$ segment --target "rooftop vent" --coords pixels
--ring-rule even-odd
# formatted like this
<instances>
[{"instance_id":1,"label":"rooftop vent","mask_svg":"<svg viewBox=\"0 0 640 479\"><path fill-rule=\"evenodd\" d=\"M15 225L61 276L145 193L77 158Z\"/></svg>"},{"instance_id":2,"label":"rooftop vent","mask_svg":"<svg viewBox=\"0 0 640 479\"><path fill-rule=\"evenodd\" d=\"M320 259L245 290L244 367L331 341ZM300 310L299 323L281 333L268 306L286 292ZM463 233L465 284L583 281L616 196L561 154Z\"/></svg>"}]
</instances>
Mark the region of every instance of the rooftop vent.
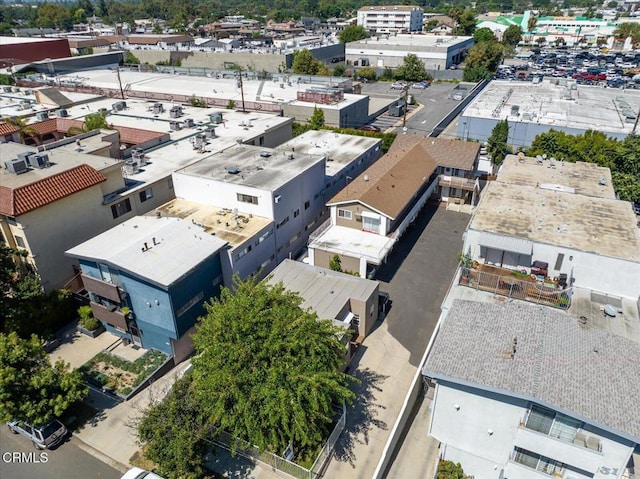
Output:
<instances>
[{"instance_id":1,"label":"rooftop vent","mask_svg":"<svg viewBox=\"0 0 640 479\"><path fill-rule=\"evenodd\" d=\"M61 109L56 111L56 116L60 118L64 118L69 116L68 111L65 109Z\"/></svg>"},{"instance_id":2,"label":"rooftop vent","mask_svg":"<svg viewBox=\"0 0 640 479\"><path fill-rule=\"evenodd\" d=\"M607 181L605 177L603 176L601 178L600 176L598 183L600 184L598 185L605 186L607 183Z\"/></svg>"},{"instance_id":3,"label":"rooftop vent","mask_svg":"<svg viewBox=\"0 0 640 479\"><path fill-rule=\"evenodd\" d=\"M119 101L112 104L112 109L116 111L121 111L125 109L126 107L126 102L124 101Z\"/></svg>"},{"instance_id":4,"label":"rooftop vent","mask_svg":"<svg viewBox=\"0 0 640 479\"><path fill-rule=\"evenodd\" d=\"M270 152L266 151L262 151L260 154L260 157L265 158L270 158L268 157L272 156Z\"/></svg>"},{"instance_id":5,"label":"rooftop vent","mask_svg":"<svg viewBox=\"0 0 640 479\"><path fill-rule=\"evenodd\" d=\"M229 166L225 168L227 173L236 175L236 174L240 173L240 169L236 166Z\"/></svg>"},{"instance_id":6,"label":"rooftop vent","mask_svg":"<svg viewBox=\"0 0 640 479\"><path fill-rule=\"evenodd\" d=\"M28 170L26 161L21 159L10 160L5 162L5 168L10 172L15 174L19 174L24 173Z\"/></svg>"}]
</instances>

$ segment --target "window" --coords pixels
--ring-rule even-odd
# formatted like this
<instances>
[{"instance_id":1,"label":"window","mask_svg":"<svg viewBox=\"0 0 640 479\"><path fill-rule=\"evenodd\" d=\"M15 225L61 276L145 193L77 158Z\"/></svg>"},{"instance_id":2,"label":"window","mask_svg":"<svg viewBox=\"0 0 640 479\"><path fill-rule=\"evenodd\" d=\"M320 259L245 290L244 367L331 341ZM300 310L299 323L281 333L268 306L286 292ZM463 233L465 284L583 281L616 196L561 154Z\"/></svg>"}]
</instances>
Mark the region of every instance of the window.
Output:
<instances>
[{"instance_id":1,"label":"window","mask_svg":"<svg viewBox=\"0 0 640 479\"><path fill-rule=\"evenodd\" d=\"M190 300L184 305L176 311L176 316L179 317L181 316L200 301L204 298L203 292L199 292L195 297Z\"/></svg>"},{"instance_id":2,"label":"window","mask_svg":"<svg viewBox=\"0 0 640 479\"><path fill-rule=\"evenodd\" d=\"M286 216L281 222L276 225L276 229L278 229L286 224L289 220L289 216Z\"/></svg>"},{"instance_id":3,"label":"window","mask_svg":"<svg viewBox=\"0 0 640 479\"><path fill-rule=\"evenodd\" d=\"M149 199L153 198L153 193L152 188L148 188L143 191L139 193L140 201L143 202L147 201Z\"/></svg>"},{"instance_id":4,"label":"window","mask_svg":"<svg viewBox=\"0 0 640 479\"><path fill-rule=\"evenodd\" d=\"M258 204L258 197L254 196L237 193L237 201L253 204Z\"/></svg>"},{"instance_id":5,"label":"window","mask_svg":"<svg viewBox=\"0 0 640 479\"><path fill-rule=\"evenodd\" d=\"M106 282L112 282L112 277L111 272L109 266L105 264L99 263L98 266L99 272L100 270L101 279Z\"/></svg>"},{"instance_id":6,"label":"window","mask_svg":"<svg viewBox=\"0 0 640 479\"><path fill-rule=\"evenodd\" d=\"M222 283L223 279L223 276L221 275L219 275L213 279L212 284L215 287L221 283Z\"/></svg>"},{"instance_id":7,"label":"window","mask_svg":"<svg viewBox=\"0 0 640 479\"><path fill-rule=\"evenodd\" d=\"M381 224L380 218L371 218L367 216L363 216L363 230L366 231L373 232L379 234L380 230L380 222Z\"/></svg>"},{"instance_id":8,"label":"window","mask_svg":"<svg viewBox=\"0 0 640 479\"><path fill-rule=\"evenodd\" d=\"M564 254L560 253L561 254L558 254L555 265L555 270L559 270L561 269L564 257Z\"/></svg>"},{"instance_id":9,"label":"window","mask_svg":"<svg viewBox=\"0 0 640 479\"><path fill-rule=\"evenodd\" d=\"M348 210L338 209L338 217L350 220L352 219L352 212Z\"/></svg>"},{"instance_id":10,"label":"window","mask_svg":"<svg viewBox=\"0 0 640 479\"><path fill-rule=\"evenodd\" d=\"M266 240L273 232L274 231L270 229L261 235L255 242L255 244L256 246Z\"/></svg>"},{"instance_id":11,"label":"window","mask_svg":"<svg viewBox=\"0 0 640 479\"><path fill-rule=\"evenodd\" d=\"M555 460L527 450L519 447L514 447L513 460L516 462L550 475L561 474L564 466L564 464Z\"/></svg>"},{"instance_id":12,"label":"window","mask_svg":"<svg viewBox=\"0 0 640 479\"><path fill-rule=\"evenodd\" d=\"M260 136L262 137L259 137L259 145L262 146L264 145L264 136Z\"/></svg>"},{"instance_id":13,"label":"window","mask_svg":"<svg viewBox=\"0 0 640 479\"><path fill-rule=\"evenodd\" d=\"M174 179L170 178L168 180L168 187L169 189L173 189L173 180Z\"/></svg>"},{"instance_id":14,"label":"window","mask_svg":"<svg viewBox=\"0 0 640 479\"><path fill-rule=\"evenodd\" d=\"M114 219L115 219L131 211L131 204L128 198L123 201L111 206L112 214Z\"/></svg>"},{"instance_id":15,"label":"window","mask_svg":"<svg viewBox=\"0 0 640 479\"><path fill-rule=\"evenodd\" d=\"M260 269L263 269L270 263L275 259L275 255L272 255L260 265Z\"/></svg>"},{"instance_id":16,"label":"window","mask_svg":"<svg viewBox=\"0 0 640 479\"><path fill-rule=\"evenodd\" d=\"M301 236L301 234L299 231L296 235L289 240L288 245L289 246L293 245Z\"/></svg>"},{"instance_id":17,"label":"window","mask_svg":"<svg viewBox=\"0 0 640 479\"><path fill-rule=\"evenodd\" d=\"M25 244L23 238L19 236L14 236L15 241L17 246L23 248L25 247Z\"/></svg>"},{"instance_id":18,"label":"window","mask_svg":"<svg viewBox=\"0 0 640 479\"><path fill-rule=\"evenodd\" d=\"M457 197L458 193L456 188L450 188L450 197Z\"/></svg>"},{"instance_id":19,"label":"window","mask_svg":"<svg viewBox=\"0 0 640 479\"><path fill-rule=\"evenodd\" d=\"M237 259L239 259L246 255L247 254L252 250L252 246L250 245L247 246L247 247L237 253Z\"/></svg>"},{"instance_id":20,"label":"window","mask_svg":"<svg viewBox=\"0 0 640 479\"><path fill-rule=\"evenodd\" d=\"M295 218L299 216L300 212L300 210L298 209L294 211L293 216Z\"/></svg>"},{"instance_id":21,"label":"window","mask_svg":"<svg viewBox=\"0 0 640 479\"><path fill-rule=\"evenodd\" d=\"M310 206L310 202L308 199L304 204L304 209L307 210Z\"/></svg>"}]
</instances>

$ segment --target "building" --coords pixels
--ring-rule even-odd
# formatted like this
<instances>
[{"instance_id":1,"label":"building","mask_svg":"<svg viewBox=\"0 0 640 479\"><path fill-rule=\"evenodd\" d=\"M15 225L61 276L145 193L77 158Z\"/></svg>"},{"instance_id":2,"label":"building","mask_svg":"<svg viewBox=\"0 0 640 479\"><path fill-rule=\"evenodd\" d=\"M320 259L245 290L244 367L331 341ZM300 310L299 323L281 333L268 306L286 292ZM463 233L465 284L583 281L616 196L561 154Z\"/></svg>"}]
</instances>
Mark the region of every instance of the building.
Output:
<instances>
[{"instance_id":1,"label":"building","mask_svg":"<svg viewBox=\"0 0 640 479\"><path fill-rule=\"evenodd\" d=\"M429 434L440 441L440 458L460 463L468 476L499 479L564 477L573 478L628 477L634 460L637 468L639 456L633 452L640 442L640 382L629 379L637 377L640 369L640 343L580 321L559 310L520 302L495 304L485 302L456 300L442 322L422 373L434 387Z\"/></svg>"},{"instance_id":2,"label":"building","mask_svg":"<svg viewBox=\"0 0 640 479\"><path fill-rule=\"evenodd\" d=\"M615 199L609 170L589 163L569 163L552 159L546 160L509 155L505 160L496 181L490 182L484 190L464 236L464 251L481 265L533 274L540 282L538 289L543 296L560 288L578 287L607 294L618 301L628 299L635 303L640 297L640 231L630 203Z\"/></svg>"},{"instance_id":3,"label":"building","mask_svg":"<svg viewBox=\"0 0 640 479\"><path fill-rule=\"evenodd\" d=\"M473 142L463 142L427 137L415 134L405 134L397 137L390 149L390 154L399 151L407 151L419 143L427 153L433 157L437 164L436 173L439 177L438 188L434 194L440 201L461 204L470 204L475 205L479 195L479 184L476 180L476 173L479 162L480 144Z\"/></svg>"},{"instance_id":4,"label":"building","mask_svg":"<svg viewBox=\"0 0 640 479\"><path fill-rule=\"evenodd\" d=\"M421 32L422 28L423 16L424 10L420 7L408 5L399 5L394 6L364 6L359 9L357 13L357 25L361 26L372 33L398 33Z\"/></svg>"},{"instance_id":5,"label":"building","mask_svg":"<svg viewBox=\"0 0 640 479\"><path fill-rule=\"evenodd\" d=\"M497 123L502 120L507 119L509 123L508 145L528 147L536 136L552 129L563 131L568 134L582 134L589 130L598 130L609 136L622 139L630 134L640 107L640 92L633 90L608 89L591 86L579 85L574 81L563 79L549 79L537 83L529 82L514 82L494 80L463 110L457 125L457 134L458 138L486 141Z\"/></svg>"},{"instance_id":6,"label":"building","mask_svg":"<svg viewBox=\"0 0 640 479\"><path fill-rule=\"evenodd\" d=\"M75 139L70 144L49 148L45 152L17 143L5 143L0 145L4 166L0 173L0 226L3 240L11 247L25 250L28 254L26 260L40 277L42 284L46 291L64 287L77 272L71 259L63 257L65 250L121 222L122 206L105 203L104 198L125 187L122 171L123 162L109 157L75 151ZM95 135L82 138L81 142L87 149L109 151L117 140L117 132L95 132Z\"/></svg>"},{"instance_id":7,"label":"building","mask_svg":"<svg viewBox=\"0 0 640 479\"><path fill-rule=\"evenodd\" d=\"M424 151L422 144L418 144L406 151L399 149L394 153L388 153L352 181L326 204L330 209L330 223L314 233L309 242L309 263L327 268L335 254L339 257L343 271L357 273L362 277L370 277L378 266L383 263L397 240L417 215L437 186L436 161Z\"/></svg>"},{"instance_id":8,"label":"building","mask_svg":"<svg viewBox=\"0 0 640 479\"><path fill-rule=\"evenodd\" d=\"M453 35L454 32L457 25L455 20L447 15L430 14L424 16L423 22L425 31L435 35Z\"/></svg>"},{"instance_id":9,"label":"building","mask_svg":"<svg viewBox=\"0 0 640 479\"><path fill-rule=\"evenodd\" d=\"M254 239L259 242L273 236L269 241L274 243L269 253L272 257L266 259L260 255L260 250L250 243L237 253L238 258L251 265L249 272L254 273L262 266L267 272L286 258L297 256L305 246L309 235L320 223L324 213L325 157L321 154L310 155L292 151L280 151L260 146L238 145L213 154L176 171L172 175L176 198L189 200L199 204L217 207L228 214L230 224L236 223L239 216L267 218L273 222L268 232L264 232L264 238ZM244 226L241 221L237 227Z\"/></svg>"},{"instance_id":10,"label":"building","mask_svg":"<svg viewBox=\"0 0 640 479\"><path fill-rule=\"evenodd\" d=\"M50 38L12 37L0 36L0 46L2 53L0 60L0 65L6 66L10 66L48 59L53 59L71 57L71 52L67 39L61 38Z\"/></svg>"},{"instance_id":11,"label":"building","mask_svg":"<svg viewBox=\"0 0 640 479\"><path fill-rule=\"evenodd\" d=\"M462 62L468 49L474 44L473 37L451 36L445 36L430 34L420 35L398 34L391 36L365 39L355 42L351 42L346 45L345 50L347 64L357 62L361 65L364 58L366 64L379 68L395 68L401 66L404 62L404 57L410 53L415 54L424 64L427 70L440 70L447 69Z\"/></svg>"},{"instance_id":12,"label":"building","mask_svg":"<svg viewBox=\"0 0 640 479\"><path fill-rule=\"evenodd\" d=\"M346 186L354 179L381 157L381 139L353 135L341 134L326 130L310 130L276 147L276 151L291 152L312 155L322 154L326 159L324 199L331 198Z\"/></svg>"},{"instance_id":13,"label":"building","mask_svg":"<svg viewBox=\"0 0 640 479\"><path fill-rule=\"evenodd\" d=\"M286 290L298 293L303 301L301 305L302 309L310 309L318 315L318 319L332 321L337 325L354 330L353 339L359 343L368 335L377 319L378 315L379 283L377 282L291 260L286 259L271 273L267 281L271 284L281 283Z\"/></svg>"},{"instance_id":14,"label":"building","mask_svg":"<svg viewBox=\"0 0 640 479\"><path fill-rule=\"evenodd\" d=\"M204 312L203 303L218 294L223 281L220 252L226 245L225 241L207 233L199 226L184 220L159 216L137 216L68 250L66 254L80 262L84 286L89 293L93 315L102 322L110 332L142 348L160 350L174 357L177 363L192 351L190 337L187 333Z\"/></svg>"}]
</instances>

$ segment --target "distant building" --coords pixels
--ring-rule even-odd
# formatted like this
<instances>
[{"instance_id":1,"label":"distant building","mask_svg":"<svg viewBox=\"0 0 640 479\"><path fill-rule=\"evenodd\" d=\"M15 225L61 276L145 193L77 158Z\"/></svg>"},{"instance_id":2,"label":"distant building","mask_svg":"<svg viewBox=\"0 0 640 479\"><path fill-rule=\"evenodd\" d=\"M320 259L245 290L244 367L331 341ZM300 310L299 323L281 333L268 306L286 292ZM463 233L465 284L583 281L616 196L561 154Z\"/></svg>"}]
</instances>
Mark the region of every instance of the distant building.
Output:
<instances>
[{"instance_id":1,"label":"distant building","mask_svg":"<svg viewBox=\"0 0 640 479\"><path fill-rule=\"evenodd\" d=\"M71 57L71 53L68 41L64 38L12 37L0 36L0 47L2 51L0 59L0 65L5 66L10 66L48 59L66 58Z\"/></svg>"},{"instance_id":2,"label":"distant building","mask_svg":"<svg viewBox=\"0 0 640 479\"><path fill-rule=\"evenodd\" d=\"M548 307L517 302L502 304L456 300L442 322L422 372L434 392L428 433L440 442L439 458L462 464L465 474L490 479L559 477L581 479L608 477L631 477L638 466L637 447L640 441L640 381L629 380L638 376L640 352L639 343L591 325L591 317L583 323L563 312Z\"/></svg>"},{"instance_id":3,"label":"distant building","mask_svg":"<svg viewBox=\"0 0 640 479\"><path fill-rule=\"evenodd\" d=\"M94 316L103 323L110 332L144 349L157 349L175 357L177 363L192 351L191 340L187 333L195 324L198 317L204 314L203 303L218 294L223 281L220 254L226 243L222 240L205 232L202 228L190 222L175 218L148 216L139 216L129 220L68 250L67 255L80 261L83 282L89 295Z\"/></svg>"},{"instance_id":4,"label":"distant building","mask_svg":"<svg viewBox=\"0 0 640 479\"><path fill-rule=\"evenodd\" d=\"M424 10L420 7L407 5L396 5L392 6L364 6L359 9L357 13L357 25L361 26L367 30L374 33L399 33L422 32L422 27Z\"/></svg>"},{"instance_id":5,"label":"distant building","mask_svg":"<svg viewBox=\"0 0 640 479\"><path fill-rule=\"evenodd\" d=\"M398 34L391 36L366 39L346 44L345 49L347 63L367 64L379 68L389 67L394 68L401 66L404 62L404 57L410 53L415 54L424 64L427 70L443 70L462 62L468 49L474 44L473 37L447 36L435 35L431 34L421 35ZM364 58L366 63L361 62Z\"/></svg>"}]
</instances>

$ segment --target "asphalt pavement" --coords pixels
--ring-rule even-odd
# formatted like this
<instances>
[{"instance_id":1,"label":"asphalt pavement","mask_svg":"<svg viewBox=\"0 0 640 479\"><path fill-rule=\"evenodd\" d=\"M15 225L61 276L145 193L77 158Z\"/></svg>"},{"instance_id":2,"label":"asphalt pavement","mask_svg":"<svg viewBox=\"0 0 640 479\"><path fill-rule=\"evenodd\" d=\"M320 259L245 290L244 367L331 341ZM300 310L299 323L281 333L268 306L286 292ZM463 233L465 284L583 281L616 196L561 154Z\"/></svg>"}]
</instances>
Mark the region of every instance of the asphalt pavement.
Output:
<instances>
[{"instance_id":1,"label":"asphalt pavement","mask_svg":"<svg viewBox=\"0 0 640 479\"><path fill-rule=\"evenodd\" d=\"M122 472L116 470L80 448L76 445L77 439L70 437L56 448L49 451L40 451L34 448L30 441L21 435L13 435L6 426L2 425L0 429L0 477L6 479L118 479L122 476Z\"/></svg>"}]
</instances>

